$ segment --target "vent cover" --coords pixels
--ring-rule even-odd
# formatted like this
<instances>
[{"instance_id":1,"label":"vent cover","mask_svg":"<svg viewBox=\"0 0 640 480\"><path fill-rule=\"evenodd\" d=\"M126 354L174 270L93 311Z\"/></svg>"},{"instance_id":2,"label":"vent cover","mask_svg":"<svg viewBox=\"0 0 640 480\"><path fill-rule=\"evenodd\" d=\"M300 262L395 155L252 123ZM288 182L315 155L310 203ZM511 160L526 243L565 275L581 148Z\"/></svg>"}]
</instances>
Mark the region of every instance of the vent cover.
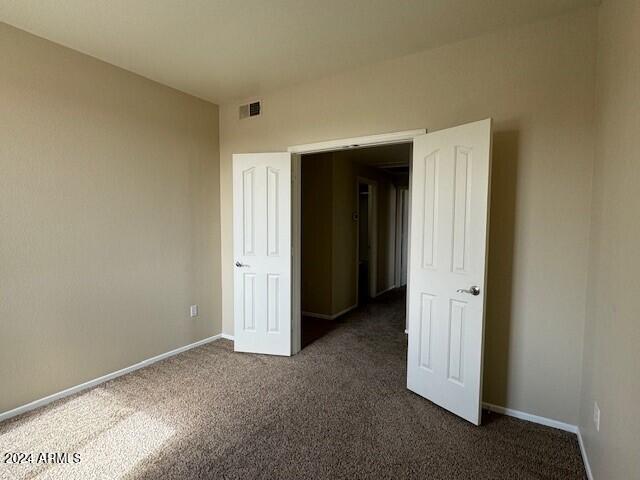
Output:
<instances>
[{"instance_id":1,"label":"vent cover","mask_svg":"<svg viewBox=\"0 0 640 480\"><path fill-rule=\"evenodd\" d=\"M261 114L261 101L253 102L239 106L239 118L241 119L258 116Z\"/></svg>"}]
</instances>

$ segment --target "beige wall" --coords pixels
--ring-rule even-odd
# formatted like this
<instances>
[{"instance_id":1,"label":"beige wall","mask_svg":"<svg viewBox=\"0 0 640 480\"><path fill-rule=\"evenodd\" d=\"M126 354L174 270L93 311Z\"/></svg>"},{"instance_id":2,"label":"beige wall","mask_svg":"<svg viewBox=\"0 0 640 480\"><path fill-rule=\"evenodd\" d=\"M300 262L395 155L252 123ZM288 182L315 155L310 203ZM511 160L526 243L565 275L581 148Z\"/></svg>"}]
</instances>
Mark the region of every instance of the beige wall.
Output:
<instances>
[{"instance_id":1,"label":"beige wall","mask_svg":"<svg viewBox=\"0 0 640 480\"><path fill-rule=\"evenodd\" d=\"M264 96L264 115L239 122L236 102L221 107L221 185L223 332L233 334L233 313L231 153L281 151L290 145L331 139L416 128L435 130L488 117L495 119L493 183L484 384L486 401L576 424L579 395L585 306L588 233L593 152L593 97L595 73L596 9L587 9L572 15L477 38L366 67Z\"/></svg>"},{"instance_id":2,"label":"beige wall","mask_svg":"<svg viewBox=\"0 0 640 480\"><path fill-rule=\"evenodd\" d=\"M581 404L580 427L595 479L640 479L640 376L637 369L640 362L640 307L638 301L640 286L637 274L640 269L640 189L640 156L637 145L640 129L640 0L607 0L600 7L598 47L596 128L597 136L587 310ZM594 402L598 402L601 412L600 432L596 432L592 419Z\"/></svg>"},{"instance_id":3,"label":"beige wall","mask_svg":"<svg viewBox=\"0 0 640 480\"><path fill-rule=\"evenodd\" d=\"M210 104L0 23L0 309L0 412L220 332L219 179L218 108ZM189 319L189 304L200 304L200 318Z\"/></svg>"},{"instance_id":4,"label":"beige wall","mask_svg":"<svg viewBox=\"0 0 640 480\"><path fill-rule=\"evenodd\" d=\"M358 223L352 218L357 209L358 194L356 181L357 175L354 163L345 157L342 152L337 152L332 155L333 173L333 229L332 244L333 248L332 269L332 278L333 290L332 309L334 314L345 310L355 305L357 301L356 281L357 277L357 257Z\"/></svg>"},{"instance_id":5,"label":"beige wall","mask_svg":"<svg viewBox=\"0 0 640 480\"><path fill-rule=\"evenodd\" d=\"M359 163L361 150L347 150L333 153L334 178L333 182L334 204L333 227L333 312L338 313L355 305L357 301L356 277L358 273L357 258L358 223L353 219L353 215L358 209L357 181L359 177L376 182L377 240L376 257L376 292L381 292L392 286L393 278L389 271L389 263L393 260L395 252L395 237L389 238L390 223L394 221L390 216L390 191L393 185L390 177L383 172Z\"/></svg>"},{"instance_id":6,"label":"beige wall","mask_svg":"<svg viewBox=\"0 0 640 480\"><path fill-rule=\"evenodd\" d=\"M333 231L333 173L332 152L302 156L302 259L301 263L302 275L302 294L301 299L302 311L326 315L333 315L333 269L332 265L333 259L332 235Z\"/></svg>"}]
</instances>

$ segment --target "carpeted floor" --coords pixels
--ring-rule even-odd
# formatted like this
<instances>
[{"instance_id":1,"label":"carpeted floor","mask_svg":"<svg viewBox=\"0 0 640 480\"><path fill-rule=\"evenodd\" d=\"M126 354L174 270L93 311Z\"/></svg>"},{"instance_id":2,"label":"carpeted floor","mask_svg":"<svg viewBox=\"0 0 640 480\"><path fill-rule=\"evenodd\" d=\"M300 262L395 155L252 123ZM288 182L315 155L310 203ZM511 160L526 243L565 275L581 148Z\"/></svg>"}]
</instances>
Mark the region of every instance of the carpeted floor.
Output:
<instances>
[{"instance_id":1,"label":"carpeted floor","mask_svg":"<svg viewBox=\"0 0 640 480\"><path fill-rule=\"evenodd\" d=\"M79 462L37 464L0 465L0 478L84 479L103 478L150 479L404 479L586 479L575 435L486 412L481 427L475 427L406 390L406 344L403 297L394 291L381 300L351 313L292 359L234 353L231 341L221 340L187 352L30 413L0 424L0 452L63 452L79 454Z\"/></svg>"}]
</instances>

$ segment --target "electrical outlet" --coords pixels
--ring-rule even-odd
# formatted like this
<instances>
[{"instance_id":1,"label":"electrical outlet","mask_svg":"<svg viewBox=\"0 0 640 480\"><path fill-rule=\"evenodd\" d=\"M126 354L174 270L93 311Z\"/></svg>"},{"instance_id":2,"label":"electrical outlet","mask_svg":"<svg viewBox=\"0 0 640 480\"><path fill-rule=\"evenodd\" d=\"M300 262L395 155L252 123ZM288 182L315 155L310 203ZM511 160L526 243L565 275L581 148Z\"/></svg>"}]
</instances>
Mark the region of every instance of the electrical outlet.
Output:
<instances>
[{"instance_id":1,"label":"electrical outlet","mask_svg":"<svg viewBox=\"0 0 640 480\"><path fill-rule=\"evenodd\" d=\"M191 305L190 308L190 317L197 317L198 315L198 305Z\"/></svg>"},{"instance_id":2,"label":"electrical outlet","mask_svg":"<svg viewBox=\"0 0 640 480\"><path fill-rule=\"evenodd\" d=\"M600 422L600 410L597 402L594 402L593 420L595 425L596 430L599 432Z\"/></svg>"}]
</instances>

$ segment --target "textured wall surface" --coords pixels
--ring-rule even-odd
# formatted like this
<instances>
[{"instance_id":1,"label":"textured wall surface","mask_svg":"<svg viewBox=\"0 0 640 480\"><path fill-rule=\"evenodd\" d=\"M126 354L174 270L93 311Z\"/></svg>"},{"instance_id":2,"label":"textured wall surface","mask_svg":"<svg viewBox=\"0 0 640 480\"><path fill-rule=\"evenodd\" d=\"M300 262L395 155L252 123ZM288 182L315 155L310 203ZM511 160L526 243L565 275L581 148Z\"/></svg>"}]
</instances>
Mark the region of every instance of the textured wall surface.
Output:
<instances>
[{"instance_id":1,"label":"textured wall surface","mask_svg":"<svg viewBox=\"0 0 640 480\"><path fill-rule=\"evenodd\" d=\"M640 396L640 376L637 369L640 362L640 305L638 299L640 284L637 274L640 269L640 223L638 215L640 208L640 156L637 144L640 133L640 0L612 0L601 3L599 20L596 111L596 146L591 244L581 404L580 427L595 479L640 479L640 416L637 409ZM600 406L600 432L595 429L593 414L595 401Z\"/></svg>"},{"instance_id":2,"label":"textured wall surface","mask_svg":"<svg viewBox=\"0 0 640 480\"><path fill-rule=\"evenodd\" d=\"M0 412L84 382L220 332L220 239L218 107L0 23L0 263ZM189 305L200 305L199 318L189 319Z\"/></svg>"}]
</instances>

